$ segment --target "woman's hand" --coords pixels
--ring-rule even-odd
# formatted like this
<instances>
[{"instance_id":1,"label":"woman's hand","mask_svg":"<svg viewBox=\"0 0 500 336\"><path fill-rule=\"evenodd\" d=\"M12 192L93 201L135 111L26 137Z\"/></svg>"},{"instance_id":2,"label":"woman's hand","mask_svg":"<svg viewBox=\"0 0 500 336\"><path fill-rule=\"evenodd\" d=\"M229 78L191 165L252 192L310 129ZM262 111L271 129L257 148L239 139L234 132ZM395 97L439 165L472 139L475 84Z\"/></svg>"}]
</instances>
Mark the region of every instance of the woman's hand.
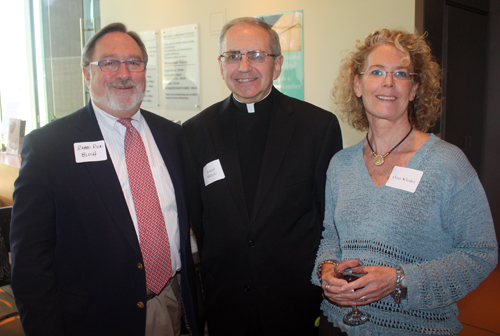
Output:
<instances>
[{"instance_id":1,"label":"woman's hand","mask_svg":"<svg viewBox=\"0 0 500 336\"><path fill-rule=\"evenodd\" d=\"M342 279L335 278L335 274L333 265L328 265L328 267L324 267L322 273L322 287L328 299L340 305L344 306L365 305L377 301L386 296L394 292L395 288L397 275L396 268L376 266L364 266L366 275L350 283ZM337 271L342 271L347 268L357 266L358 260L347 260L337 265Z\"/></svg>"},{"instance_id":2,"label":"woman's hand","mask_svg":"<svg viewBox=\"0 0 500 336\"><path fill-rule=\"evenodd\" d=\"M321 277L322 285L325 295L329 300L341 305L349 306L356 296L353 293L356 288L351 285L350 287L346 287L348 283L346 280L337 278L335 276L335 272L341 272L350 267L355 267L359 265L359 259L350 259L342 262L336 265L328 264L323 266Z\"/></svg>"}]
</instances>

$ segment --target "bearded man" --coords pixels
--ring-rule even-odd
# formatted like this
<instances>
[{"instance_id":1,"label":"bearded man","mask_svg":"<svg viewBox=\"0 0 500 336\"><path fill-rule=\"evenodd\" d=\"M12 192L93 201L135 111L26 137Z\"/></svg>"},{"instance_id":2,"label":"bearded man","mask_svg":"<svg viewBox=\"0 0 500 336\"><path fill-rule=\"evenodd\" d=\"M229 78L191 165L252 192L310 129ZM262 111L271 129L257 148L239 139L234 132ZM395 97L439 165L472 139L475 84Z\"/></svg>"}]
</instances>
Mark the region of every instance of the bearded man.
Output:
<instances>
[{"instance_id":1,"label":"bearded man","mask_svg":"<svg viewBox=\"0 0 500 336\"><path fill-rule=\"evenodd\" d=\"M181 165L180 126L140 108L145 92L147 53L144 44L136 33L127 31L122 23L105 26L87 42L82 55L82 69L91 98L87 106L30 133L24 140L19 177L15 183L13 214L11 226L12 284L25 335L181 335L182 300L192 335L199 335L195 293L196 280L190 245L188 220L184 198L183 173Z\"/></svg>"}]
</instances>

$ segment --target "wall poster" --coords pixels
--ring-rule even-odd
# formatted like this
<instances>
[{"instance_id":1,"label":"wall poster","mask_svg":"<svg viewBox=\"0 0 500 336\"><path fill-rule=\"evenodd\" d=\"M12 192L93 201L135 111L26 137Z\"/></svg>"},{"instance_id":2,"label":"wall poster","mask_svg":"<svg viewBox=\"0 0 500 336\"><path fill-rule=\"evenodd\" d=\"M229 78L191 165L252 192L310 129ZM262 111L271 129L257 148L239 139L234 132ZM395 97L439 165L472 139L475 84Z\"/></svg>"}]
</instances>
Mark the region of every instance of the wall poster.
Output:
<instances>
[{"instance_id":1,"label":"wall poster","mask_svg":"<svg viewBox=\"0 0 500 336\"><path fill-rule=\"evenodd\" d=\"M198 24L165 29L162 30L162 44L163 78L164 107L168 109L193 109L199 107L199 59Z\"/></svg>"},{"instance_id":2,"label":"wall poster","mask_svg":"<svg viewBox=\"0 0 500 336\"><path fill-rule=\"evenodd\" d=\"M148 59L146 73L146 81L145 96L141 105L143 107L160 107L159 86L159 73L158 54L158 50L157 31L147 31L139 33L141 39L145 45L148 55Z\"/></svg>"},{"instance_id":3,"label":"wall poster","mask_svg":"<svg viewBox=\"0 0 500 336\"><path fill-rule=\"evenodd\" d=\"M297 99L304 100L304 77L303 54L303 11L295 11L256 17L263 20L267 23L277 32L280 37L280 43L284 60L280 77L274 81L274 86L283 93Z\"/></svg>"}]
</instances>

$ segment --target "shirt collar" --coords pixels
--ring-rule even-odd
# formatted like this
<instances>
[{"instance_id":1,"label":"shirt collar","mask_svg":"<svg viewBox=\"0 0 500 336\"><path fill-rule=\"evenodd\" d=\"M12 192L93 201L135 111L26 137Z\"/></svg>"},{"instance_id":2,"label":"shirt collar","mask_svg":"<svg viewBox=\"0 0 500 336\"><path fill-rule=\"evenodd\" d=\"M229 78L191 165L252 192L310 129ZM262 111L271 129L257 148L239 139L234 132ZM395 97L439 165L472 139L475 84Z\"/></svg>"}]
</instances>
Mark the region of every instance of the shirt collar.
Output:
<instances>
[{"instance_id":1,"label":"shirt collar","mask_svg":"<svg viewBox=\"0 0 500 336\"><path fill-rule=\"evenodd\" d=\"M96 106L93 101L91 102L95 113L99 123L103 123L103 125L110 129L112 129L120 133L120 134L125 132L125 126L118 122L118 118L110 114ZM132 121L132 124L137 131L140 132L142 127L143 117L139 110L131 117Z\"/></svg>"}]
</instances>

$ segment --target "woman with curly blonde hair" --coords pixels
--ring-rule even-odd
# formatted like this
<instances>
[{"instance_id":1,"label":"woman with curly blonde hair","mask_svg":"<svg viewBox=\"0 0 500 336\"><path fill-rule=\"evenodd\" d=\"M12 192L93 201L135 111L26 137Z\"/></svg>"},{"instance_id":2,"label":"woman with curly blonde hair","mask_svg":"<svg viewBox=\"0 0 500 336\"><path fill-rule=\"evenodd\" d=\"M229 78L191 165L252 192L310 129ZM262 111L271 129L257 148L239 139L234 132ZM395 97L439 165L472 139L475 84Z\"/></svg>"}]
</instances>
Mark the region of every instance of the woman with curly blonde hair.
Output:
<instances>
[{"instance_id":1,"label":"woman with curly blonde hair","mask_svg":"<svg viewBox=\"0 0 500 336\"><path fill-rule=\"evenodd\" d=\"M320 327L320 335L457 335L461 329L456 302L475 288L496 267L498 248L489 206L478 176L462 152L456 147L426 132L437 120L441 111L440 71L423 36L399 30L382 29L371 33L343 62L333 92L334 100L350 125L361 131L367 131L366 138L358 144L337 153L332 159L327 172L325 216L323 237L317 255L312 282L324 289ZM349 269L366 275L349 283L338 276ZM351 310L350 306L359 306L353 315L345 315Z\"/></svg>"}]
</instances>

